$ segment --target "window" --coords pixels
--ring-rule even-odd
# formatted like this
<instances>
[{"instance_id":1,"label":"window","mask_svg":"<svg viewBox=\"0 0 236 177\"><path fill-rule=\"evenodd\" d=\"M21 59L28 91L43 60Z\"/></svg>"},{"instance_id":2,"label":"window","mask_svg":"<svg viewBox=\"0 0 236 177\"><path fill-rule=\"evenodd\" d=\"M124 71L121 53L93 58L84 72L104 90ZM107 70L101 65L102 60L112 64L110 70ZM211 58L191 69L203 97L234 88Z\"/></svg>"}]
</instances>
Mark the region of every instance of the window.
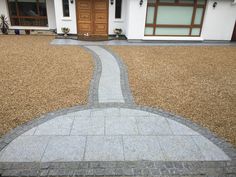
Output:
<instances>
[{"instance_id":1,"label":"window","mask_svg":"<svg viewBox=\"0 0 236 177\"><path fill-rule=\"evenodd\" d=\"M145 31L145 36L200 36L202 25L206 4L206 0L148 0L146 20Z\"/></svg>"},{"instance_id":2,"label":"window","mask_svg":"<svg viewBox=\"0 0 236 177\"><path fill-rule=\"evenodd\" d=\"M63 16L65 17L69 17L70 16L69 7L69 0L62 0L63 6Z\"/></svg>"},{"instance_id":3,"label":"window","mask_svg":"<svg viewBox=\"0 0 236 177\"><path fill-rule=\"evenodd\" d=\"M122 0L115 0L115 18L117 19L121 19L122 7Z\"/></svg>"},{"instance_id":4,"label":"window","mask_svg":"<svg viewBox=\"0 0 236 177\"><path fill-rule=\"evenodd\" d=\"M48 26L47 14L46 7L46 0L8 0L8 5L11 23L12 26Z\"/></svg>"}]
</instances>

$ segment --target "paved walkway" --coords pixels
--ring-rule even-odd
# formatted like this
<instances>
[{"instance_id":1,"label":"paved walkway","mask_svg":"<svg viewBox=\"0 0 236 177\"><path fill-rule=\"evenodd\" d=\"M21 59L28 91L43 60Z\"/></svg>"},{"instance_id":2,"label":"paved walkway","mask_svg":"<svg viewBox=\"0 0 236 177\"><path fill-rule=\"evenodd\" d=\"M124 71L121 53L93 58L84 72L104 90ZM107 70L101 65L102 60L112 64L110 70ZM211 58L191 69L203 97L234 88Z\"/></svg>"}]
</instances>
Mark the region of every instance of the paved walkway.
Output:
<instances>
[{"instance_id":1,"label":"paved walkway","mask_svg":"<svg viewBox=\"0 0 236 177\"><path fill-rule=\"evenodd\" d=\"M68 111L50 114L42 119L44 121L31 123L31 128L24 127L21 129L28 130L22 134L18 132L19 136L12 141L8 139L9 144L0 152L0 173L6 176L10 175L29 174L46 176L51 175L125 175L129 176L136 175L163 175L179 174L187 175L191 174L198 175L236 175L235 168L235 153L234 149L228 150L229 146L228 144L217 139L212 134L184 119L161 111L143 107L139 107L133 104L132 97L129 88L125 67L117 57L105 48L96 46L85 46L88 50L94 54L101 71L96 67L90 93L93 97L87 107L73 108ZM57 170L65 168L63 172ZM92 100L98 100L97 104Z\"/></svg>"},{"instance_id":2,"label":"paved walkway","mask_svg":"<svg viewBox=\"0 0 236 177\"><path fill-rule=\"evenodd\" d=\"M188 41L160 41L140 40L128 40L130 41L124 40L118 40L98 41L95 42L91 41L84 41L72 39L54 39L51 43L51 44L56 45L77 45L86 46L84 45L91 46L95 46L114 45L119 45L128 46L132 45L137 46L236 46L236 42L231 42L225 41L227 42L217 41L194 41L196 42Z\"/></svg>"}]
</instances>

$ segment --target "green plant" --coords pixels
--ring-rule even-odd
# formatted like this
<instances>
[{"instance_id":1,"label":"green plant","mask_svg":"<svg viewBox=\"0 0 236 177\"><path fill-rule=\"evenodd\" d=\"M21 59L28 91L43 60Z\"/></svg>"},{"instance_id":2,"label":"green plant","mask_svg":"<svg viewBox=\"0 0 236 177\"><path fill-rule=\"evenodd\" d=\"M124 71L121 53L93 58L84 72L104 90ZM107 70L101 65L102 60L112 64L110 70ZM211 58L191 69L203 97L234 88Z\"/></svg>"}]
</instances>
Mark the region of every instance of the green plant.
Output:
<instances>
[{"instance_id":1,"label":"green plant","mask_svg":"<svg viewBox=\"0 0 236 177\"><path fill-rule=\"evenodd\" d=\"M117 39L122 33L122 29L120 28L115 28L114 30L114 34L115 32Z\"/></svg>"},{"instance_id":2,"label":"green plant","mask_svg":"<svg viewBox=\"0 0 236 177\"><path fill-rule=\"evenodd\" d=\"M0 27L3 34L8 34L9 24L6 16L5 15L1 15L0 18Z\"/></svg>"},{"instance_id":3,"label":"green plant","mask_svg":"<svg viewBox=\"0 0 236 177\"><path fill-rule=\"evenodd\" d=\"M61 29L64 34L65 38L70 31L70 28L64 27L61 28Z\"/></svg>"}]
</instances>

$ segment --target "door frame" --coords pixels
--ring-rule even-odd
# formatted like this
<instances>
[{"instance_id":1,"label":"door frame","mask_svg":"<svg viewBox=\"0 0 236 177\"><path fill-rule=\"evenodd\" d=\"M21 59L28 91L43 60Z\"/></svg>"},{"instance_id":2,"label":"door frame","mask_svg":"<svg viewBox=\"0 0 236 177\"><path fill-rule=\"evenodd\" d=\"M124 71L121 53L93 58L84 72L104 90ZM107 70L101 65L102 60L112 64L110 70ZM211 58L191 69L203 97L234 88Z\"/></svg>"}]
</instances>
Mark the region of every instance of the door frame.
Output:
<instances>
[{"instance_id":1,"label":"door frame","mask_svg":"<svg viewBox=\"0 0 236 177\"><path fill-rule=\"evenodd\" d=\"M107 4L107 30L106 28L107 32L106 36L108 39L109 33L109 10L110 6L109 8L110 3L109 5L109 0L106 0ZM80 0L75 0L76 10L76 22L77 32L77 36L79 36L79 32L78 21L78 1ZM89 37L95 38L97 36L97 37L101 36L105 37L103 35L92 35ZM94 14L93 12L92 17L94 20ZM93 8L93 5L92 6ZM94 25L93 26L94 28Z\"/></svg>"},{"instance_id":2,"label":"door frame","mask_svg":"<svg viewBox=\"0 0 236 177\"><path fill-rule=\"evenodd\" d=\"M236 21L235 22L235 23L232 35L231 40L232 42L236 42ZM232 38L234 38L235 36L235 39Z\"/></svg>"}]
</instances>

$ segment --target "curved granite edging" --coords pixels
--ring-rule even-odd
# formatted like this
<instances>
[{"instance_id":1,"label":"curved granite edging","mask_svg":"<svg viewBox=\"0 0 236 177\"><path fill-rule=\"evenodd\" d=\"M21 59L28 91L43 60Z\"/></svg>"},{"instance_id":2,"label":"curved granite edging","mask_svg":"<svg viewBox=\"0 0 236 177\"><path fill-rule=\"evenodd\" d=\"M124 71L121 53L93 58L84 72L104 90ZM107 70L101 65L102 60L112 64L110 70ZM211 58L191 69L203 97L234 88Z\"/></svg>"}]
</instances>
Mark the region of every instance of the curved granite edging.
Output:
<instances>
[{"instance_id":1,"label":"curved granite edging","mask_svg":"<svg viewBox=\"0 0 236 177\"><path fill-rule=\"evenodd\" d=\"M91 80L89 91L88 102L89 105L97 104L98 102L98 93L99 81L101 76L102 70L102 65L98 55L94 52L88 48L87 48L83 46L80 47L84 48L87 51L92 54L95 65L94 67L93 76Z\"/></svg>"}]
</instances>

